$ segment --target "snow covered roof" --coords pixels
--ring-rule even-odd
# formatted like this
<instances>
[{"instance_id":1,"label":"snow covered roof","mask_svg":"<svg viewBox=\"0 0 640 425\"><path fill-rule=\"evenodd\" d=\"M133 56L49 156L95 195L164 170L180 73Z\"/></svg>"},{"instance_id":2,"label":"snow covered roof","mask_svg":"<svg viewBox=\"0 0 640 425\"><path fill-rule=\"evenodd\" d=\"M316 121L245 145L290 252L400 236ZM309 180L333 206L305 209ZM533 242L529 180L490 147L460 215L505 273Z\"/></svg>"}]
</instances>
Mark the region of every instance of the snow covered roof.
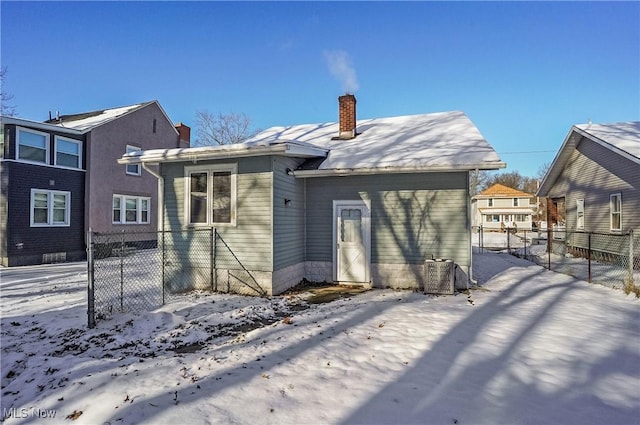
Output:
<instances>
[{"instance_id":1,"label":"snow covered roof","mask_svg":"<svg viewBox=\"0 0 640 425\"><path fill-rule=\"evenodd\" d=\"M300 178L328 174L338 174L483 169L498 169L506 166L464 112L454 111L440 113L361 120L357 121L357 136L352 139L338 139L338 122L282 127L273 127L263 131L245 142L233 145L214 146L178 149L151 150L131 153L123 156L118 162L123 164L141 162L154 163L161 162L210 159L273 154L309 158L294 174Z\"/></svg>"},{"instance_id":2,"label":"snow covered roof","mask_svg":"<svg viewBox=\"0 0 640 425\"><path fill-rule=\"evenodd\" d=\"M190 161L225 158L232 158L267 155L276 155L289 156L301 158L326 156L328 150L315 147L307 143L292 141L261 142L253 140L241 143L225 145L166 149L157 149L129 152L117 161L121 164L170 162Z\"/></svg>"},{"instance_id":3,"label":"snow covered roof","mask_svg":"<svg viewBox=\"0 0 640 425\"><path fill-rule=\"evenodd\" d=\"M640 121L631 121L606 124L584 124L574 125L565 139L561 147L544 177L537 192L537 196L547 196L551 188L562 171L574 150L582 140L585 137L614 152L640 165Z\"/></svg>"},{"instance_id":4,"label":"snow covered roof","mask_svg":"<svg viewBox=\"0 0 640 425\"><path fill-rule=\"evenodd\" d=\"M92 130L94 128L104 124L133 111L153 103L157 101L148 102L115 108L68 115L63 115L53 119L45 121L45 123L49 123L61 127L74 129L85 132Z\"/></svg>"},{"instance_id":5,"label":"snow covered roof","mask_svg":"<svg viewBox=\"0 0 640 425\"><path fill-rule=\"evenodd\" d=\"M496 169L506 167L495 151L487 142L476 127L464 113L459 111L359 120L356 124L357 137L351 139L338 139L338 123L311 124L286 127L273 127L258 134L249 141L272 143L283 140L307 143L330 151L324 160L317 159L303 164L295 174L301 176L327 173L354 172L372 172L421 170L482 169Z\"/></svg>"},{"instance_id":6,"label":"snow covered roof","mask_svg":"<svg viewBox=\"0 0 640 425\"><path fill-rule=\"evenodd\" d=\"M640 160L640 121L624 122L610 124L586 124L576 125L575 127L587 135L592 139L597 139L602 142L628 154Z\"/></svg>"}]
</instances>

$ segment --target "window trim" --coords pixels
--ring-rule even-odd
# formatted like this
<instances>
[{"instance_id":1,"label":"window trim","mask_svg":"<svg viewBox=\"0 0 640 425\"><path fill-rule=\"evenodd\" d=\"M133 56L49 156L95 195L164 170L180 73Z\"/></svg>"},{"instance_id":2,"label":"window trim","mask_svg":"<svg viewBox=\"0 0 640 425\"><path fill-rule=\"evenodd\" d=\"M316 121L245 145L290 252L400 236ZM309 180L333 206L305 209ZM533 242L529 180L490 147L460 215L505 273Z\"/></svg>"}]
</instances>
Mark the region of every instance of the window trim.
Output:
<instances>
[{"instance_id":1,"label":"window trim","mask_svg":"<svg viewBox=\"0 0 640 425\"><path fill-rule=\"evenodd\" d=\"M578 198L580 199L576 199L576 229L579 230L584 230L585 228L585 215L584 202L584 198Z\"/></svg>"},{"instance_id":2,"label":"window trim","mask_svg":"<svg viewBox=\"0 0 640 425\"><path fill-rule=\"evenodd\" d=\"M83 163L82 159L83 155L83 144L81 140L73 139L58 135L54 135L54 165L60 168L72 169L76 170L77 169L83 169ZM58 156L57 158L58 150L58 140L78 145L78 167L71 167L64 165L58 165Z\"/></svg>"},{"instance_id":3,"label":"window trim","mask_svg":"<svg viewBox=\"0 0 640 425\"><path fill-rule=\"evenodd\" d=\"M494 205L494 199L492 198L488 198L488 207L493 207Z\"/></svg>"},{"instance_id":4,"label":"window trim","mask_svg":"<svg viewBox=\"0 0 640 425\"><path fill-rule=\"evenodd\" d=\"M111 219L112 224L117 225L146 225L151 223L151 197L145 196L138 196L118 194L113 194L112 198ZM136 202L136 221L126 221L126 203L127 199L134 199ZM120 221L114 221L115 199L119 199L120 203L119 207L120 217ZM147 200L147 221L142 220L142 201Z\"/></svg>"},{"instance_id":5,"label":"window trim","mask_svg":"<svg viewBox=\"0 0 640 425\"><path fill-rule=\"evenodd\" d=\"M125 167L125 172L127 175L136 176L141 176L141 165L139 164L126 164ZM125 153L140 151L142 150L141 148L136 146L127 144L126 147ZM129 167L136 167L137 172L131 172L129 171Z\"/></svg>"},{"instance_id":6,"label":"window trim","mask_svg":"<svg viewBox=\"0 0 640 425\"><path fill-rule=\"evenodd\" d=\"M513 207L518 207L519 205L519 198L515 197L514 199L513 197Z\"/></svg>"},{"instance_id":7,"label":"window trim","mask_svg":"<svg viewBox=\"0 0 640 425\"><path fill-rule=\"evenodd\" d=\"M4 125L0 125L0 160L3 160L4 158L5 138L5 129Z\"/></svg>"},{"instance_id":8,"label":"window trim","mask_svg":"<svg viewBox=\"0 0 640 425\"><path fill-rule=\"evenodd\" d=\"M237 163L225 163L223 164L218 164L198 166L190 166L184 167L184 178L185 182L184 187L184 222L187 227L235 227L237 224L236 218L237 214L237 178L238 168ZM213 176L215 172L231 172L230 190L231 194L230 207L230 222L226 223L216 223L212 222ZM190 200L191 184L190 175L194 173L207 173L206 223L191 223L191 204Z\"/></svg>"},{"instance_id":9,"label":"window trim","mask_svg":"<svg viewBox=\"0 0 640 425\"><path fill-rule=\"evenodd\" d=\"M622 193L614 193L610 195L609 205L610 227L610 232L622 232ZM615 229L613 226L613 221L614 214L619 215L619 219L620 227ZM619 211L615 212L613 210L613 201L616 197L619 201Z\"/></svg>"},{"instance_id":10,"label":"window trim","mask_svg":"<svg viewBox=\"0 0 640 425\"><path fill-rule=\"evenodd\" d=\"M70 222L71 196L71 192L65 191L43 189L31 188L30 195L30 227L70 227ZM47 195L47 223L34 223L34 202L36 193L43 193ZM54 222L53 218L54 214L54 203L53 201L54 195L65 195L65 215L64 222Z\"/></svg>"},{"instance_id":11,"label":"window trim","mask_svg":"<svg viewBox=\"0 0 640 425\"><path fill-rule=\"evenodd\" d=\"M16 160L21 162L34 164L45 165L50 165L50 150L51 138L49 133L43 132L20 126L16 126L15 149L15 156ZM45 162L31 160L20 158L20 136L21 132L31 133L43 136L45 137Z\"/></svg>"}]
</instances>

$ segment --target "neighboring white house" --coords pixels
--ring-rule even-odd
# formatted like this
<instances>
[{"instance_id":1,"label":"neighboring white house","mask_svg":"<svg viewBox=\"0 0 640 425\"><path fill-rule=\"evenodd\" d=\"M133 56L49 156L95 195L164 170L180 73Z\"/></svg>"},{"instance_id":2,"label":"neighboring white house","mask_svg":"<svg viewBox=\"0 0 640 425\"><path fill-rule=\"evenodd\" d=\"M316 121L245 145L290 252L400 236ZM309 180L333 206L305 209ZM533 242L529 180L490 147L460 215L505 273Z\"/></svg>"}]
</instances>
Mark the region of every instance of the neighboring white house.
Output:
<instances>
[{"instance_id":1,"label":"neighboring white house","mask_svg":"<svg viewBox=\"0 0 640 425\"><path fill-rule=\"evenodd\" d=\"M494 231L502 231L505 227L516 228L519 230L531 230L532 226L532 219L535 205L531 205L530 201L535 195L527 193L499 184L495 184L474 197L472 201L473 221L473 226L482 226L485 230Z\"/></svg>"}]
</instances>

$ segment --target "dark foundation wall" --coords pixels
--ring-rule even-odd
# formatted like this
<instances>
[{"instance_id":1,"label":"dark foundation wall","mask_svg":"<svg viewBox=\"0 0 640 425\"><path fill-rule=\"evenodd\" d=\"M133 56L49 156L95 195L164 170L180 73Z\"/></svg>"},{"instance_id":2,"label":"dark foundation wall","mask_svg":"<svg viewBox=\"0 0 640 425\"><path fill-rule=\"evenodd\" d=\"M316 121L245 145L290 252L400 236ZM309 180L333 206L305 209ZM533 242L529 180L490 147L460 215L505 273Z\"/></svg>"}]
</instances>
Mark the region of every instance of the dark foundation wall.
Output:
<instances>
[{"instance_id":1,"label":"dark foundation wall","mask_svg":"<svg viewBox=\"0 0 640 425\"><path fill-rule=\"evenodd\" d=\"M84 227L84 172L6 161L2 165L2 180L7 200L6 229L6 259L2 259L9 266L40 264L46 262L82 260L86 257ZM70 221L69 226L31 227L30 223L31 193L32 188L65 191L71 192Z\"/></svg>"}]
</instances>

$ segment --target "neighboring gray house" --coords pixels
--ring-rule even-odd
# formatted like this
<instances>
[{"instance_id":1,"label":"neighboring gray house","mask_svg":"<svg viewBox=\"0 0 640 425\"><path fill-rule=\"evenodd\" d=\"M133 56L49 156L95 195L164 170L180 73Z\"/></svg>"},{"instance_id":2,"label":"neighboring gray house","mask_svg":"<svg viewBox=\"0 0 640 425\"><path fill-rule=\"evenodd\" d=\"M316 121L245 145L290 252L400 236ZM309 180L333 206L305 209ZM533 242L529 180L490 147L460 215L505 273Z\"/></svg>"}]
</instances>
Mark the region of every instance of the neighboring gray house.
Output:
<instances>
[{"instance_id":1,"label":"neighboring gray house","mask_svg":"<svg viewBox=\"0 0 640 425\"><path fill-rule=\"evenodd\" d=\"M339 122L270 128L241 144L222 146L135 152L122 157L120 164L158 164L163 199L159 214L163 215L164 229L176 232L165 235L165 250L176 249L182 261L194 264L207 255L190 247L185 230L215 227L237 257L268 294L279 294L303 280L366 284L403 288L423 286L424 259L439 258L453 259L457 265L457 284L465 287L471 274L471 221L469 179L469 170L505 168L504 164L466 115L459 111L356 121L356 98L352 95L339 96Z\"/></svg>"},{"instance_id":2,"label":"neighboring gray house","mask_svg":"<svg viewBox=\"0 0 640 425\"><path fill-rule=\"evenodd\" d=\"M45 122L39 122L13 117L0 117L0 265L11 266L80 260L86 257L86 232L90 228L98 232L115 232L123 230L147 231L149 239L156 240L157 180L148 173L143 173L140 165L117 165L117 159L130 150L189 147L189 128L181 124L174 126L156 100L130 106L55 117Z\"/></svg>"},{"instance_id":3,"label":"neighboring gray house","mask_svg":"<svg viewBox=\"0 0 640 425\"><path fill-rule=\"evenodd\" d=\"M567 232L595 232L615 235L626 234L633 231L637 239L640 232L640 121L605 124L584 124L573 126L570 131L541 183L537 195L549 198L547 203L549 211L550 225L565 222ZM568 244L578 244L567 240Z\"/></svg>"}]
</instances>

